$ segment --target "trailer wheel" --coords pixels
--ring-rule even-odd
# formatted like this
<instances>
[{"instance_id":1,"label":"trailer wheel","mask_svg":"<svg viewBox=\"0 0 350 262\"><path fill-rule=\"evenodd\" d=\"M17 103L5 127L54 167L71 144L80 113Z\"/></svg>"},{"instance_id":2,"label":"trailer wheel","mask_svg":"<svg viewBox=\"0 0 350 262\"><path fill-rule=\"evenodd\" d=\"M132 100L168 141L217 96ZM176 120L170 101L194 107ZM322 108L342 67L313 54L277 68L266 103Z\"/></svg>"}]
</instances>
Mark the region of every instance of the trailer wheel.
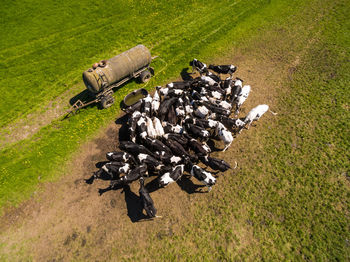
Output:
<instances>
[{"instance_id":1,"label":"trailer wheel","mask_svg":"<svg viewBox=\"0 0 350 262\"><path fill-rule=\"evenodd\" d=\"M113 105L114 101L114 97L111 95L107 95L103 97L102 97L101 101L101 105L103 109L105 109Z\"/></svg>"},{"instance_id":2,"label":"trailer wheel","mask_svg":"<svg viewBox=\"0 0 350 262\"><path fill-rule=\"evenodd\" d=\"M144 83L148 82L151 78L151 72L148 70L146 70L142 72L139 77L141 82Z\"/></svg>"}]
</instances>

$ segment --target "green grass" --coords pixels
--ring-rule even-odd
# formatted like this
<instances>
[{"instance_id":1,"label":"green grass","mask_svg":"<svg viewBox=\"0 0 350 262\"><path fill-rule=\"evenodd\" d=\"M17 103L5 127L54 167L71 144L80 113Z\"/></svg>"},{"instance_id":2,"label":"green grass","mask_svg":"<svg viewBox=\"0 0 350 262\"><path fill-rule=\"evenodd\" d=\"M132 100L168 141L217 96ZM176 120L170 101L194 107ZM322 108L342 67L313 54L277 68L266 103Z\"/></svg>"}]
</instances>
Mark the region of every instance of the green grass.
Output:
<instances>
[{"instance_id":1,"label":"green grass","mask_svg":"<svg viewBox=\"0 0 350 262\"><path fill-rule=\"evenodd\" d=\"M247 1L231 6L229 1L183 2L179 1L163 5L150 1L140 4L132 2L123 5L135 5L131 8L115 3L84 4L75 14L67 3L59 11L47 3L21 5L9 8L8 14L0 15L10 25L1 29L8 42L1 37L1 59L4 66L12 65L9 74L1 68L1 86L7 90L0 105L2 126L40 108L41 104L52 99L80 80L80 73L98 59L114 55L139 43L153 46L152 53L158 54L168 63L166 68L161 60L155 62L156 71L162 71L147 88L175 77L192 57L209 60L238 48L258 60L266 60L279 66L292 64L297 54L301 58L291 79L281 70L282 81L278 96L279 115L270 124L261 119L256 129L250 130L245 152L237 155L240 165L240 171L219 181L221 190L213 190L204 205L202 201L195 204L194 219L184 226L184 234L161 238L151 235L146 248L116 246L110 256L129 253L129 261L146 258L157 260L254 260L279 261L283 260L346 261L350 259L349 200L349 87L350 5L343 0L325 1ZM82 111L73 118L62 122L58 121L44 128L31 139L10 146L0 153L0 206L17 204L28 197L37 187L39 175L45 181L62 174L64 163L70 159L74 151L99 128L115 118L119 108L115 106L107 110L98 110L94 107ZM118 100L138 85L131 83L118 91ZM19 92L28 99L19 101L13 97ZM33 62L39 68L27 68L27 62ZM11 9L21 16L17 19L11 17ZM34 16L38 14L51 11L50 15ZM11 32L10 27L18 29L17 33ZM95 10L105 10L103 16ZM27 30L29 20L33 30ZM22 70L23 74L13 77Z\"/></svg>"}]
</instances>

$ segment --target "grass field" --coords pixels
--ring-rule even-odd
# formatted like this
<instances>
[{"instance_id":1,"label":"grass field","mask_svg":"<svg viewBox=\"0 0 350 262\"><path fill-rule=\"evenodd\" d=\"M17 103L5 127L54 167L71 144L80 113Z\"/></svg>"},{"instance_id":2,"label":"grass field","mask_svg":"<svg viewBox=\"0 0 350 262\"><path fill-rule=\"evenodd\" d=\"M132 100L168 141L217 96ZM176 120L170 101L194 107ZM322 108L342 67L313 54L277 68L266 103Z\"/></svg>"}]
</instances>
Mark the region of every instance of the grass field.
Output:
<instances>
[{"instance_id":1,"label":"grass field","mask_svg":"<svg viewBox=\"0 0 350 262\"><path fill-rule=\"evenodd\" d=\"M18 6L10 2L7 9L2 8L0 14L6 25L1 28L1 60L0 83L4 93L0 107L2 131L29 114L40 115L48 103L75 85L74 90L84 90L80 78L82 72L97 60L114 55L139 43L152 47L152 53L161 56L162 60L156 61L154 66L159 73L146 88L175 78L192 57L197 57L209 61L230 61L236 56L246 56L267 68L251 68L256 71L267 70L266 78L273 75L266 97L273 97L279 114L276 118L258 123L259 128L247 131L240 139L240 145L231 149L241 168L233 175L225 176L225 183L221 182L220 188L205 196L198 197L192 209L192 220L181 225L181 230L170 235L151 234L141 247L118 244L110 248L104 259L116 257L131 261L138 259L167 260L277 260L346 261L350 259L350 246L349 209L350 205L349 174L349 86L350 7L347 1L215 1L169 2L165 5L155 1L112 3L85 2L80 4L65 3L59 6L48 3L21 2ZM65 171L65 165L77 148L116 116L119 107L115 106L105 111L92 107L64 122L55 120L28 139L4 146L0 154L0 207L15 205L28 198L37 188L38 182L56 179ZM5 252L6 243L1 243L3 258L10 261L14 253L21 258L28 256L29 243L17 243L12 252ZM93 239L90 245L70 248L84 251L72 258L83 261L83 253L93 248ZM137 83L131 83L118 91L117 100L136 87ZM229 161L231 155L219 155Z\"/></svg>"}]
</instances>

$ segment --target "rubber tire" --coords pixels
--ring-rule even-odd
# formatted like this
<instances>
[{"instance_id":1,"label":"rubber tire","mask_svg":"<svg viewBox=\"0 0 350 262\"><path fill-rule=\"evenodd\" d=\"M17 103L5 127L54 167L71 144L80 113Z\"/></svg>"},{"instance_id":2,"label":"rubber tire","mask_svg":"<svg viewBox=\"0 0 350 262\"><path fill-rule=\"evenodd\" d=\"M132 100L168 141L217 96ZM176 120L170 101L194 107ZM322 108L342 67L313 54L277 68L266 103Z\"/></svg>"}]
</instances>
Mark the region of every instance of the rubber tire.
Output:
<instances>
[{"instance_id":1,"label":"rubber tire","mask_svg":"<svg viewBox=\"0 0 350 262\"><path fill-rule=\"evenodd\" d=\"M139 78L142 83L144 83L148 82L151 78L151 76L152 76L150 71L148 70L143 71L140 75Z\"/></svg>"},{"instance_id":2,"label":"rubber tire","mask_svg":"<svg viewBox=\"0 0 350 262\"><path fill-rule=\"evenodd\" d=\"M103 109L104 109L108 108L114 104L114 97L110 95L106 95L108 96L104 96L101 100L101 102L100 102Z\"/></svg>"}]
</instances>

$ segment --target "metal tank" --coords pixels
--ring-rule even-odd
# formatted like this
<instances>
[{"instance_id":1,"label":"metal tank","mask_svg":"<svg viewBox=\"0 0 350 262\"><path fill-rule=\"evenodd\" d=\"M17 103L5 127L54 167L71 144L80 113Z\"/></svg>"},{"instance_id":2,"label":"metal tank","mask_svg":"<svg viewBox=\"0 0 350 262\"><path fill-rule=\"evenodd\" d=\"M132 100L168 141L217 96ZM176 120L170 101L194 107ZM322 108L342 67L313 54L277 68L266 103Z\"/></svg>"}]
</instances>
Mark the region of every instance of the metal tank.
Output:
<instances>
[{"instance_id":1,"label":"metal tank","mask_svg":"<svg viewBox=\"0 0 350 262\"><path fill-rule=\"evenodd\" d=\"M98 65L96 64L91 68L83 72L83 80L88 90L95 94L101 92L104 88L109 86L129 76L135 76L135 74L142 69L149 66L152 60L151 54L149 50L143 45L138 45L106 61L101 61Z\"/></svg>"}]
</instances>

